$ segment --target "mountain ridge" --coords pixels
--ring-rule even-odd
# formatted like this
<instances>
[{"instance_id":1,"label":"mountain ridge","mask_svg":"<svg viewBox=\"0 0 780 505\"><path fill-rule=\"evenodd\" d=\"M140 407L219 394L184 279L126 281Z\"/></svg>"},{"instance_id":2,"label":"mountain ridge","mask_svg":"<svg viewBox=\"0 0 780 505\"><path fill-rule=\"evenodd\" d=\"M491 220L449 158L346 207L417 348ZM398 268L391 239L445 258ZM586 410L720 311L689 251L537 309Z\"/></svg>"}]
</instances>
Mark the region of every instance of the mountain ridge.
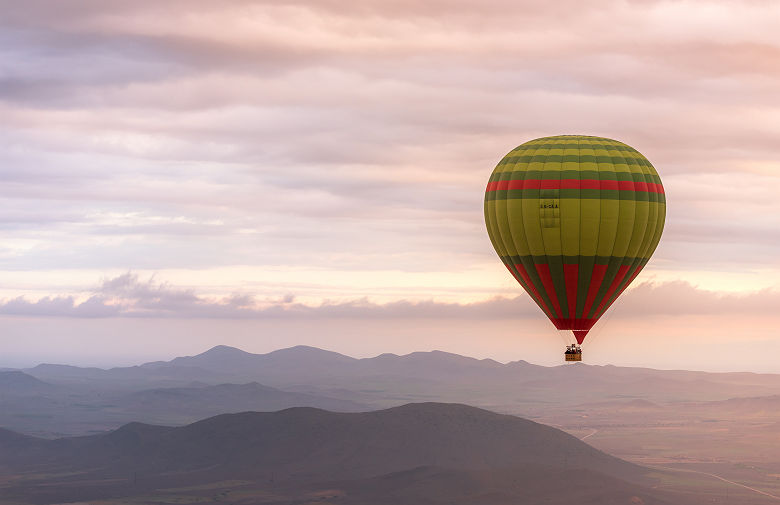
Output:
<instances>
[{"instance_id":1,"label":"mountain ridge","mask_svg":"<svg viewBox=\"0 0 780 505\"><path fill-rule=\"evenodd\" d=\"M625 371L648 373L661 373L675 375L703 375L750 379L766 377L779 378L780 374L763 373L739 371L717 372L677 369L658 369L647 367L634 367L611 365L597 365L585 363L553 365L549 366L534 364L522 359L504 363L490 358L475 358L441 350L415 351L406 354L384 353L371 357L356 358L340 353L306 345L300 345L279 349L265 353L252 353L229 345L216 345L205 351L191 356L179 356L166 361L162 360L146 362L136 366L103 368L93 367L81 367L63 364L42 363L34 367L18 369L2 369L6 371L22 371L31 375L43 369L60 369L79 373L121 371L148 367L152 368L168 365L182 366L182 364L196 360L208 363L209 359L215 356L238 356L245 359L253 359L275 357L294 357L303 355L335 358L342 362L359 363L373 363L378 361L407 360L414 360L426 357L440 358L444 357L465 362L505 368L527 367L563 373L567 371L585 368L601 370L611 374L618 374Z\"/></svg>"},{"instance_id":2,"label":"mountain ridge","mask_svg":"<svg viewBox=\"0 0 780 505\"><path fill-rule=\"evenodd\" d=\"M429 402L408 404L379 411L360 413L336 413L302 406L275 412L249 412L219 415L180 427L165 427L133 422L105 434L47 440L21 435L0 429L0 484L4 498L20 504L71 503L126 499L135 503L158 502L163 495L166 503L210 503L215 501L280 504L333 502L349 505L452 505L538 503L561 505L573 503L668 505L701 505L705 502L652 489L657 477L647 469L605 454L563 431L525 419L464 405Z\"/></svg>"},{"instance_id":3,"label":"mountain ridge","mask_svg":"<svg viewBox=\"0 0 780 505\"><path fill-rule=\"evenodd\" d=\"M548 367L518 361L503 363L487 359L478 359L441 351L422 351L401 355L386 353L368 358L356 358L308 346L298 346L258 355L228 346L216 346L198 355L109 370L48 365L24 371L32 376L56 386L60 391L0 395L0 425L47 437L65 434L84 434L111 429L128 420L180 425L217 413L250 410L271 410L307 405L342 411L375 410L413 402L433 401L466 404L536 418L546 418L553 408L569 409L582 405L605 409L603 402L643 400L660 406L780 395L780 375L675 371L592 365L580 363ZM284 392L274 393L240 385L253 383ZM200 407L214 405L212 411Z\"/></svg>"},{"instance_id":4,"label":"mountain ridge","mask_svg":"<svg viewBox=\"0 0 780 505\"><path fill-rule=\"evenodd\" d=\"M464 405L427 402L362 413L336 413L309 407L297 407L274 412L247 412L214 416L182 427L166 427L134 422L102 435L44 440L4 430L1 440L13 440L0 455L0 465L34 465L36 458L43 459L50 465L79 468L82 460L88 467L102 467L106 474L122 474L130 471L147 473L219 471L228 474L274 474L277 480L305 478L324 480L371 477L422 466L485 470L511 467L520 463L575 468L599 468L602 473L624 478L641 478L642 468L599 451L560 430L525 419Z\"/></svg>"}]
</instances>

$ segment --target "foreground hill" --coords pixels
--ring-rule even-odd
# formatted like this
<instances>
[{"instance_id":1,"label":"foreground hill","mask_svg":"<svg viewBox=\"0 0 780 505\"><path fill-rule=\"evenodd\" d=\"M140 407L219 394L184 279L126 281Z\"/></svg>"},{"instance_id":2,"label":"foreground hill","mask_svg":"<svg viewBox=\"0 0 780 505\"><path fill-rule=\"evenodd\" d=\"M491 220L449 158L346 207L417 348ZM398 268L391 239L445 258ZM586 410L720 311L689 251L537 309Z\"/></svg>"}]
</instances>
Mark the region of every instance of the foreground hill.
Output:
<instances>
[{"instance_id":1,"label":"foreground hill","mask_svg":"<svg viewBox=\"0 0 780 505\"><path fill-rule=\"evenodd\" d=\"M642 473L639 468L596 450L562 431L517 417L499 414L463 405L426 403L407 405L380 411L360 413L337 413L311 408L294 408L276 412L251 412L221 415L178 428L132 423L104 435L48 440L6 434L0 438L0 465L34 465L43 459L53 466L61 465L70 469L100 467L108 473L139 472L152 475L167 472L224 472L271 476L278 480L305 478L323 480L376 476L422 466L434 466L486 470L511 467L518 464L534 464L572 468L587 468L620 477L634 477Z\"/></svg>"},{"instance_id":2,"label":"foreground hill","mask_svg":"<svg viewBox=\"0 0 780 505\"><path fill-rule=\"evenodd\" d=\"M252 412L222 415L179 428L162 427L132 423L108 434L46 441L0 430L0 477L24 473L28 476L23 485L0 478L0 494L24 504L143 496L153 490L177 488L176 496L213 488L204 483L231 481L233 487L267 497L263 503L287 503L305 498L301 493L320 493L341 498L340 503L479 503L524 503L545 496L553 503L609 503L666 503L665 498L643 486L646 470L596 450L562 431L526 420L462 405L425 403L366 413L336 413L310 408L297 408L271 413ZM36 471L51 474L73 472L70 476L30 478ZM269 500L267 490L272 488L279 501Z\"/></svg>"}]
</instances>

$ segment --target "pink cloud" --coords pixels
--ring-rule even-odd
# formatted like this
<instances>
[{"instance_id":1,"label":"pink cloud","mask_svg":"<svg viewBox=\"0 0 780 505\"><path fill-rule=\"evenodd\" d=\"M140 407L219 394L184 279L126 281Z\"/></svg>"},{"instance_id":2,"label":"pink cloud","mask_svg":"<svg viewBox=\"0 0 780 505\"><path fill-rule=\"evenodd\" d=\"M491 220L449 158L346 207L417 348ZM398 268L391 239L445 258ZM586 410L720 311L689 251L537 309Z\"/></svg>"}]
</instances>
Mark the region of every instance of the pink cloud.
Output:
<instances>
[{"instance_id":1,"label":"pink cloud","mask_svg":"<svg viewBox=\"0 0 780 505\"><path fill-rule=\"evenodd\" d=\"M761 2L608 1L604 2L389 2L377 0L348 4L339 1L267 2L228 1L215 3L128 1L106 3L90 0L63 3L1 2L2 54L11 69L0 80L1 137L9 148L0 153L0 225L6 235L0 247L0 270L94 269L105 270L189 268L197 286L199 269L241 265L309 267L331 271L382 268L404 271L464 271L495 260L486 238L480 208L484 182L497 160L515 145L538 136L562 133L590 133L622 139L647 155L662 174L669 199L667 228L654 263L683 274L701 269L778 271L780 215L777 78L776 6ZM367 313L407 314L512 311L494 306L415 305L401 300L397 306L375 307L361 302L330 307L267 308L284 314ZM134 298L120 309L196 314L205 307L218 313L239 314L229 303L164 292ZM55 310L23 299L5 310ZM66 296L60 311L77 310Z\"/></svg>"},{"instance_id":2,"label":"pink cloud","mask_svg":"<svg viewBox=\"0 0 780 505\"><path fill-rule=\"evenodd\" d=\"M399 301L381 304L362 299L343 302L324 302L318 306L296 302L294 295L287 295L277 299L258 299L246 293L217 298L200 296L190 289L181 289L166 283L159 283L153 278L143 280L136 274L128 273L104 281L86 301L78 301L72 296L46 297L33 302L20 297L0 302L0 315L58 317L139 317L160 318L271 319L416 319L538 319L541 313L528 296L522 295L514 298L498 297L474 303L449 303L433 301ZM739 295L702 290L685 282L643 283L627 291L611 310L610 318L643 320L647 318L673 316L727 315L736 316L773 314L775 308L780 306L780 291L768 290Z\"/></svg>"}]
</instances>

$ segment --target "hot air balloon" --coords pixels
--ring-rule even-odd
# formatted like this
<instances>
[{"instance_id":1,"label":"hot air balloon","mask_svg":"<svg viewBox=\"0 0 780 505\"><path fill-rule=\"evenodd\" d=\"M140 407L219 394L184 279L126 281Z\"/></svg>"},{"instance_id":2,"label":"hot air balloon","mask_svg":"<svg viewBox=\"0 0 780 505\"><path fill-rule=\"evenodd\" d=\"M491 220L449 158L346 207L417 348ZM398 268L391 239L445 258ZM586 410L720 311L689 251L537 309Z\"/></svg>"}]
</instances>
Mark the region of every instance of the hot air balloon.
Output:
<instances>
[{"instance_id":1,"label":"hot air balloon","mask_svg":"<svg viewBox=\"0 0 780 505\"><path fill-rule=\"evenodd\" d=\"M496 166L487 185L484 210L488 233L495 250L512 275L559 330L570 330L577 342L567 347L566 361L581 361L581 344L592 327L645 266L658 244L663 230L666 210L665 195L661 180L651 163L634 148L615 140L592 136L564 135L536 139L525 143L512 150Z\"/></svg>"}]
</instances>

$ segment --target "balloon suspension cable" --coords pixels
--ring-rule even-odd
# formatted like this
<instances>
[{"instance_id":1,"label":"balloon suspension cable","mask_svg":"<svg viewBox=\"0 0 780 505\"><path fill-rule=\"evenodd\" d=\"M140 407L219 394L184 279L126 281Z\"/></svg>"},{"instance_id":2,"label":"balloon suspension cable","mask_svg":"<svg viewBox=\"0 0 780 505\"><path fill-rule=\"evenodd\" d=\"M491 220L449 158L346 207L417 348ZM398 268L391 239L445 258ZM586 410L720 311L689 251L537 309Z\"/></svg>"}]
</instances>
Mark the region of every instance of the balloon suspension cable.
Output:
<instances>
[{"instance_id":1,"label":"balloon suspension cable","mask_svg":"<svg viewBox=\"0 0 780 505\"><path fill-rule=\"evenodd\" d=\"M607 309L601 317L596 325L594 325L594 328L590 330L589 337L589 342L593 342L599 339L603 332L604 328L608 327L610 321L614 312L615 306L622 303L622 298L618 297Z\"/></svg>"},{"instance_id":2,"label":"balloon suspension cable","mask_svg":"<svg viewBox=\"0 0 780 505\"><path fill-rule=\"evenodd\" d=\"M556 332L561 340L567 347L571 344L572 344L572 339L569 330L556 330Z\"/></svg>"}]
</instances>

